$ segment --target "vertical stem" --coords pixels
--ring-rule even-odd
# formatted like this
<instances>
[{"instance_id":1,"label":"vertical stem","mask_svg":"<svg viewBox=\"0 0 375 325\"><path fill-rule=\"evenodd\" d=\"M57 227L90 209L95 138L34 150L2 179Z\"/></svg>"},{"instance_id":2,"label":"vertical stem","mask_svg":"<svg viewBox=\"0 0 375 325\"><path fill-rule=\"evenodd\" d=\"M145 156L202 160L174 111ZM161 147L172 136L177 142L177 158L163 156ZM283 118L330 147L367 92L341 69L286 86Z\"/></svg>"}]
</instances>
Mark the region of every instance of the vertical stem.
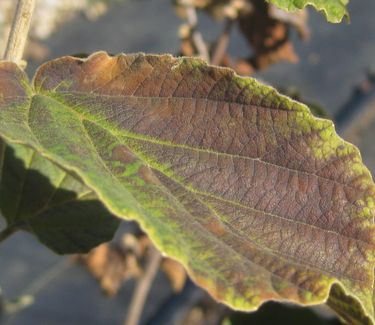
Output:
<instances>
[{"instance_id":1,"label":"vertical stem","mask_svg":"<svg viewBox=\"0 0 375 325\"><path fill-rule=\"evenodd\" d=\"M138 281L134 292L132 298L124 325L138 325L140 320L144 305L150 289L151 289L152 284L155 277L159 268L162 258L161 254L155 247L151 246L149 258L145 267L145 272L141 278L140 277Z\"/></svg>"},{"instance_id":2,"label":"vertical stem","mask_svg":"<svg viewBox=\"0 0 375 325\"><path fill-rule=\"evenodd\" d=\"M36 0L18 0L15 16L12 25L9 36L7 45L4 56L4 59L10 61L20 64L22 62L22 58L27 39L31 21L32 15L36 4ZM5 142L0 137L0 187L1 185L4 159L5 151ZM0 242L5 240L15 232L18 231L16 227L9 226L0 232Z\"/></svg>"},{"instance_id":3,"label":"vertical stem","mask_svg":"<svg viewBox=\"0 0 375 325\"><path fill-rule=\"evenodd\" d=\"M228 18L225 23L222 33L219 38L216 45L214 52L212 56L211 64L214 65L220 65L221 62L223 58L226 53L229 43L230 38L230 34L233 23L233 20Z\"/></svg>"},{"instance_id":4,"label":"vertical stem","mask_svg":"<svg viewBox=\"0 0 375 325\"><path fill-rule=\"evenodd\" d=\"M210 58L209 57L209 52L205 43L202 35L198 30L198 19L197 15L196 10L192 5L186 5L186 8L187 20L192 32L191 36L194 44L198 52L199 56L207 62L209 62Z\"/></svg>"},{"instance_id":5,"label":"vertical stem","mask_svg":"<svg viewBox=\"0 0 375 325\"><path fill-rule=\"evenodd\" d=\"M20 64L21 63L24 50L30 26L32 15L36 4L36 0L18 0L15 16L12 25L7 45L4 56L4 59Z\"/></svg>"}]
</instances>

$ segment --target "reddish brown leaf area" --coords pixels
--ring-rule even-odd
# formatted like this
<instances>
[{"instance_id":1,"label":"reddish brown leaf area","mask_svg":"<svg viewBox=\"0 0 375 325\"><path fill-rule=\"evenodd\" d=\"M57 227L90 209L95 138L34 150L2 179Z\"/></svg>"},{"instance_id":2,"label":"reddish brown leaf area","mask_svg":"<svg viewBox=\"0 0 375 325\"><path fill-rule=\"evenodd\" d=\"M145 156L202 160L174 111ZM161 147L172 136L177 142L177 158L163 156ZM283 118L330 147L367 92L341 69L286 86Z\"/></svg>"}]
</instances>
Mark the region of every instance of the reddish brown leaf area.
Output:
<instances>
[{"instance_id":1,"label":"reddish brown leaf area","mask_svg":"<svg viewBox=\"0 0 375 325\"><path fill-rule=\"evenodd\" d=\"M0 103L21 100L27 96L26 91L24 86L24 82L27 85L28 80L24 73L13 63L9 62L1 62L0 69L0 88L1 90Z\"/></svg>"}]
</instances>

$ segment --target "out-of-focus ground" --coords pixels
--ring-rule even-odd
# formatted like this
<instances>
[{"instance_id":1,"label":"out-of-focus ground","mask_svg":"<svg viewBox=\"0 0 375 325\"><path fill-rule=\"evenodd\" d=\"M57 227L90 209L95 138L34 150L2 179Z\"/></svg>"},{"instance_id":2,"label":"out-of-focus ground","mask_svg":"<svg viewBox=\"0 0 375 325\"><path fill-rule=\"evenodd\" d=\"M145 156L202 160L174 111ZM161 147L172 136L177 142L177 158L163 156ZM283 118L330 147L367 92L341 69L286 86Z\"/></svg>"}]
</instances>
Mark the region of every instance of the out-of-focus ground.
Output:
<instances>
[{"instance_id":1,"label":"out-of-focus ground","mask_svg":"<svg viewBox=\"0 0 375 325\"><path fill-rule=\"evenodd\" d=\"M122 324L135 283L129 281L120 291L116 298L105 298L95 280L90 277L83 268L71 264L68 259L59 257L42 247L32 236L19 232L0 246L0 285L6 298L15 298L23 294L35 294L33 305L7 318L3 318L0 323L18 325L41 325ZM320 103L332 117L351 98L355 88L365 77L367 71L375 68L375 1L371 0L354 1L350 2L351 23L334 25L327 23L321 15L310 10L311 40L307 43L295 42L300 59L299 64L280 63L257 75L266 82L282 88L296 87L305 99ZM176 53L179 46L177 31L180 21L174 13L169 0L129 0L122 4L113 6L107 14L95 22L91 22L80 16L65 26L46 42L50 52L49 57L54 58L66 54L89 53L99 50L104 50L110 53L131 52ZM367 119L358 123L356 143L360 146L365 162L375 173L375 118L372 122ZM143 318L146 321L171 293L165 276L160 274L151 292ZM235 53L245 52L242 56L246 56L247 47L238 34L234 33L230 50ZM217 34L208 19L201 19L200 29L206 37L211 37ZM367 105L367 111L375 110L375 96L372 101L368 100L359 106ZM37 62L30 62L28 68L30 72L35 70Z\"/></svg>"}]
</instances>

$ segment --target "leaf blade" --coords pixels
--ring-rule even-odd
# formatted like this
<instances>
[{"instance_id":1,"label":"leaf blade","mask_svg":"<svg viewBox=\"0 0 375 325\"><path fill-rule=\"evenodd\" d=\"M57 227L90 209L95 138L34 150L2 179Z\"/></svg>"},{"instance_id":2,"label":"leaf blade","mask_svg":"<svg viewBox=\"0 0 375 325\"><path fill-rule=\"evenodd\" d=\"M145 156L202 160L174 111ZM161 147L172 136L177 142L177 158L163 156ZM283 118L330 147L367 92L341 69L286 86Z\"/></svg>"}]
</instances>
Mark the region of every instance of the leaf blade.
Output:
<instances>
[{"instance_id":1,"label":"leaf blade","mask_svg":"<svg viewBox=\"0 0 375 325\"><path fill-rule=\"evenodd\" d=\"M280 95L270 87L260 85L253 80L240 78L227 69L209 67L199 60L166 56L136 55L109 57L104 53L98 53L85 60L67 57L48 63L40 68L34 80L36 94L32 96L31 107L27 109L29 133L23 140L52 160L77 173L111 210L120 217L136 219L161 249L184 264L193 278L218 299L238 309L252 310L268 299L288 300L303 304L313 304L326 301L331 285L339 282L345 292L361 302L367 314L373 319L372 297L374 258L374 185L369 171L363 166L358 150L338 137L331 122L313 117L307 107ZM18 135L9 127L0 124L1 133L15 140Z\"/></svg>"}]
</instances>

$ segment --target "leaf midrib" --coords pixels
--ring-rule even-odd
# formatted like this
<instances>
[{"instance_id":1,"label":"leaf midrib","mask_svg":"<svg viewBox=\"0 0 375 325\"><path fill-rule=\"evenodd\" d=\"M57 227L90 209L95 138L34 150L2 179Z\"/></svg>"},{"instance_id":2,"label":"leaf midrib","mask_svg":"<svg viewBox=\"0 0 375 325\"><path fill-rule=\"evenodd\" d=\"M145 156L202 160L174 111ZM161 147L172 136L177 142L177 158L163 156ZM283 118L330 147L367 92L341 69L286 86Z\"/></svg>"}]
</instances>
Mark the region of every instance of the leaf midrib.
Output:
<instances>
[{"instance_id":1,"label":"leaf midrib","mask_svg":"<svg viewBox=\"0 0 375 325\"><path fill-rule=\"evenodd\" d=\"M273 165L271 166L283 168L289 171L298 173L299 172L309 175L313 175L326 181L330 181L342 186L346 186L353 189L358 190L350 185L340 183L336 181L313 174L311 174L301 171L296 170L266 162L255 158L239 156L192 147L187 146L185 145L175 144L165 141L154 140L154 139L147 136L140 136L125 130L118 131L114 128L111 129L98 123L98 122L92 115L88 114L84 116L65 103L57 99L53 96L51 97L44 94L40 95L45 97L54 100L76 114L81 121L85 119L97 125L101 128L104 128L121 141L121 137L126 137L134 139L169 146L182 148L188 150L195 150L203 152L226 156L233 158L241 159L257 160L263 163ZM336 231L319 227L315 225L298 221L307 226L316 228L320 230L335 234L344 238L350 239L370 246L371 244L354 237L344 235ZM266 213L275 217L291 222L297 222L297 221L273 214L265 211L259 210L255 208L244 206L240 203L223 199L215 196L210 193L210 195L218 199L242 206L248 209L254 209L254 210L262 213ZM207 196L207 193L197 191L196 189L187 188L185 184L178 183L182 186L192 192L196 192ZM110 172L110 171L102 161L103 167L115 178L117 177ZM86 134L86 136L94 149L95 147L91 138ZM165 174L165 171L157 169L169 178L172 176ZM148 160L144 158L143 161L149 164ZM99 153L98 156L100 158Z\"/></svg>"},{"instance_id":2,"label":"leaf midrib","mask_svg":"<svg viewBox=\"0 0 375 325\"><path fill-rule=\"evenodd\" d=\"M229 157L233 159L242 159L261 162L267 165L288 171L298 173L309 176L314 176L319 179L326 181L355 190L360 190L352 185L339 182L333 179L316 174L275 164L264 160L259 157L257 158L239 155L206 149L194 147L182 144L177 144L164 140L155 139L149 136L137 134L124 129L117 131L115 127L110 130L119 135L128 137L137 140L141 140L152 143L194 151L203 152L220 156ZM52 92L46 92L47 94L42 93L38 94L47 97L48 99L52 99L66 107L77 114L82 119L86 119L97 124L102 127L104 126L97 123L101 121L97 119L90 114L82 114L55 96L48 96L52 94ZM86 95L92 95L100 97L101 95L91 93L77 92L78 93ZM130 97L139 97L137 96L118 96L108 95L106 96L123 98ZM183 99L193 99L195 98L190 98L180 97ZM75 92L64 92L68 94ZM160 97L155 97L153 97L160 100ZM244 104L233 103L240 105L246 105ZM152 96L143 98L152 98ZM169 97L173 99L177 97ZM78 103L75 107L79 107ZM268 109L268 106L263 108ZM167 96L162 98L168 98ZM289 112L295 112L294 110ZM300 111L304 113L308 112ZM101 119L105 121L105 118ZM260 107L255 105L253 106Z\"/></svg>"},{"instance_id":3,"label":"leaf midrib","mask_svg":"<svg viewBox=\"0 0 375 325\"><path fill-rule=\"evenodd\" d=\"M49 99L55 100L55 101L72 111L78 116L81 121L85 119L91 122L96 124L100 127L105 129L111 133L118 138L122 136L134 139L137 139L146 141L150 141L150 138L146 136L138 136L126 131L122 130L123 132L116 131L116 129L110 129L107 127L97 123L94 117L88 114L83 115L78 112L65 103L58 99L54 96L49 96L45 94L36 94L44 96ZM193 150L202 150L210 153L226 155L233 157L233 155L219 152L211 151L204 149L193 148L186 146L185 150L186 149ZM266 250L270 254L276 257L281 258L277 255L280 252L274 252L270 248L266 248L259 246L252 242L250 243L258 247L262 250ZM246 259L250 262L264 269L269 273L277 275L266 268L262 266L247 258ZM332 273L329 271L320 269L315 266L312 267L317 270L327 274ZM310 266L293 261L292 264L303 267ZM245 157L239 156L239 158L251 159L256 160L256 159L249 157ZM284 257L283 260L288 263L292 262ZM289 170L296 172L300 172L300 171L291 169L284 167ZM358 282L364 281L357 279L352 279L353 281ZM322 177L321 178L325 180L332 181L333 180ZM318 227L322 231L331 231L329 230L323 229ZM343 186L346 185L335 181L333 181ZM201 226L205 231L209 231L202 225ZM350 238L354 240L358 239L345 236L345 238ZM159 143L151 138L151 142ZM310 226L317 227L314 225L306 224L304 225ZM336 233L338 236L344 236L339 233ZM277 167L282 167L282 166L271 164ZM282 279L288 281L288 280L279 276ZM186 188L184 184L180 184L185 188ZM291 282L289 282L295 286L297 285ZM222 245L225 243L219 241ZM337 274L333 273L331 274L334 276ZM305 173L309 176L311 174ZM350 279L350 278L346 276L344 277ZM161 169L160 172L164 173ZM170 145L167 142L166 145ZM224 245L231 248L230 246ZM185 145L180 145L183 147ZM315 175L317 177L321 176ZM187 189L190 191L192 189ZM185 212L187 210L184 208ZM264 211L259 211L264 213ZM192 217L193 221L195 219ZM89 139L91 143L91 139ZM174 144L170 144L173 146ZM368 243L364 243L368 245ZM168 175L165 176L169 177Z\"/></svg>"}]
</instances>

